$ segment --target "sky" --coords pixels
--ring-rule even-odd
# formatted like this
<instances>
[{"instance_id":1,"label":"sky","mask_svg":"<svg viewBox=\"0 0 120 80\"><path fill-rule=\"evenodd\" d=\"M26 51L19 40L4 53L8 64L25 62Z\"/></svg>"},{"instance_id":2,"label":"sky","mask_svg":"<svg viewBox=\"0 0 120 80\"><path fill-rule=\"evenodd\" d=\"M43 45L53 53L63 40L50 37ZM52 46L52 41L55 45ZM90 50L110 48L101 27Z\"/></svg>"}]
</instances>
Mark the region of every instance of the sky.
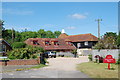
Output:
<instances>
[{"instance_id":1,"label":"sky","mask_svg":"<svg viewBox=\"0 0 120 80\"><path fill-rule=\"evenodd\" d=\"M90 33L96 36L98 35L97 29L98 25L96 19L102 19L102 21L100 21L100 34L102 35L107 32L118 32L118 3L116 2L3 2L2 5L2 20L6 21L5 22L4 28L9 29L13 28L18 31L22 31L26 28L29 31L37 31L40 29L44 29L45 31L49 30L54 31L60 31L65 28L65 32L69 35L73 35Z\"/></svg>"}]
</instances>

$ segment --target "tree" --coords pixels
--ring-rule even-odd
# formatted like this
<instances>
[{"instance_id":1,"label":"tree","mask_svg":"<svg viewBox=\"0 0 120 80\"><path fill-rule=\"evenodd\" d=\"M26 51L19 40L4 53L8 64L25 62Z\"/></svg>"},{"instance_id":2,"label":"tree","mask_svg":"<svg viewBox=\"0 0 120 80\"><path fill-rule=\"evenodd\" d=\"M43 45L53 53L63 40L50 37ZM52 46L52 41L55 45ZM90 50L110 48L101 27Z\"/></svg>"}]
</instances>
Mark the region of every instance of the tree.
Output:
<instances>
[{"instance_id":1,"label":"tree","mask_svg":"<svg viewBox=\"0 0 120 80\"><path fill-rule=\"evenodd\" d=\"M28 31L26 32L22 32L20 33L21 37L21 41L24 41L29 38L36 38L37 37L37 33L36 32Z\"/></svg>"},{"instance_id":2,"label":"tree","mask_svg":"<svg viewBox=\"0 0 120 80\"><path fill-rule=\"evenodd\" d=\"M12 30L10 29L6 29L8 30L3 30L2 33L2 38L4 38L4 40L5 40L9 43L11 44L12 42Z\"/></svg>"},{"instance_id":3,"label":"tree","mask_svg":"<svg viewBox=\"0 0 120 80\"><path fill-rule=\"evenodd\" d=\"M4 29L3 24L4 26L4 21L2 20L0 20L0 38L2 38L2 32Z\"/></svg>"},{"instance_id":4,"label":"tree","mask_svg":"<svg viewBox=\"0 0 120 80\"><path fill-rule=\"evenodd\" d=\"M120 49L120 31L117 37L117 45Z\"/></svg>"},{"instance_id":5,"label":"tree","mask_svg":"<svg viewBox=\"0 0 120 80\"><path fill-rule=\"evenodd\" d=\"M117 40L117 34L112 32L106 32L103 36L101 40L99 40L99 42L93 47L96 49L116 49L117 47L117 43L116 38Z\"/></svg>"},{"instance_id":6,"label":"tree","mask_svg":"<svg viewBox=\"0 0 120 80\"><path fill-rule=\"evenodd\" d=\"M3 26L4 25L4 21L2 20L0 20L0 28L4 29Z\"/></svg>"},{"instance_id":7,"label":"tree","mask_svg":"<svg viewBox=\"0 0 120 80\"><path fill-rule=\"evenodd\" d=\"M113 32L106 32L104 35L104 37L110 37L111 36L116 39L117 38L117 34Z\"/></svg>"},{"instance_id":8,"label":"tree","mask_svg":"<svg viewBox=\"0 0 120 80\"><path fill-rule=\"evenodd\" d=\"M47 33L46 38L55 38L55 34L54 36L53 32L48 30L46 33L46 35Z\"/></svg>"},{"instance_id":9,"label":"tree","mask_svg":"<svg viewBox=\"0 0 120 80\"><path fill-rule=\"evenodd\" d=\"M58 38L61 33L60 31L54 31L55 38Z\"/></svg>"},{"instance_id":10,"label":"tree","mask_svg":"<svg viewBox=\"0 0 120 80\"><path fill-rule=\"evenodd\" d=\"M38 54L40 54L45 51L44 49L40 47L35 47L29 46L25 48L20 48L12 50L13 51L7 52L7 54L9 59L33 59L37 58Z\"/></svg>"},{"instance_id":11,"label":"tree","mask_svg":"<svg viewBox=\"0 0 120 80\"><path fill-rule=\"evenodd\" d=\"M75 59L77 56L77 49L75 49L70 53L74 54Z\"/></svg>"},{"instance_id":12,"label":"tree","mask_svg":"<svg viewBox=\"0 0 120 80\"><path fill-rule=\"evenodd\" d=\"M26 44L22 42L14 42L13 44L12 42L12 47L15 48L25 48Z\"/></svg>"},{"instance_id":13,"label":"tree","mask_svg":"<svg viewBox=\"0 0 120 80\"><path fill-rule=\"evenodd\" d=\"M46 31L43 30L45 29L41 29L39 30L38 31L38 36L36 37L41 38L46 38Z\"/></svg>"}]
</instances>

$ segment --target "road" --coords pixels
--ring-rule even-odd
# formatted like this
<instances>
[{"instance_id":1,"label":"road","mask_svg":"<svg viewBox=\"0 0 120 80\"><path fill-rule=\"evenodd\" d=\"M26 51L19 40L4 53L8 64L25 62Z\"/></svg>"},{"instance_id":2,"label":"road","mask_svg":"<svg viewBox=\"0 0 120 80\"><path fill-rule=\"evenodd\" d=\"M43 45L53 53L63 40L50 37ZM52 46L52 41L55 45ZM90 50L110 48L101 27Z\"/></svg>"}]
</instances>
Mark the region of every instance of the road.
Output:
<instances>
[{"instance_id":1,"label":"road","mask_svg":"<svg viewBox=\"0 0 120 80\"><path fill-rule=\"evenodd\" d=\"M43 68L37 69L27 70L21 71L11 72L3 73L2 76L4 78L88 78L90 77L85 74L81 72L76 70L76 65L80 63L87 62L88 62L88 58L86 56L82 56L78 58L72 58L62 57L52 58L48 59L49 63L48 65L50 66L48 66Z\"/></svg>"}]
</instances>

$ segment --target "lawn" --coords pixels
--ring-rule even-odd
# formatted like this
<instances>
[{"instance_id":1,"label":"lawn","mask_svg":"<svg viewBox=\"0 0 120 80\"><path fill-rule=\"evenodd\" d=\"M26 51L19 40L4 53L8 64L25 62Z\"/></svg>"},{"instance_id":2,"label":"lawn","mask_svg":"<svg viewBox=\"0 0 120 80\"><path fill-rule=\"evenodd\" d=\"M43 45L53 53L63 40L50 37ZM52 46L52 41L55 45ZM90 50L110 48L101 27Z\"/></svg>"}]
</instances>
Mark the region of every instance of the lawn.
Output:
<instances>
[{"instance_id":1,"label":"lawn","mask_svg":"<svg viewBox=\"0 0 120 80\"><path fill-rule=\"evenodd\" d=\"M42 68L48 65L40 64L29 68L16 69L16 71L28 70L33 69L37 69Z\"/></svg>"},{"instance_id":2,"label":"lawn","mask_svg":"<svg viewBox=\"0 0 120 80\"><path fill-rule=\"evenodd\" d=\"M118 78L118 65L112 64L111 63L111 68L113 69L109 70L108 71L107 66L109 64L104 63L96 64L98 63L90 62L85 62L87 63L82 63L77 65L77 70L78 70L86 74L87 74L92 78Z\"/></svg>"}]
</instances>

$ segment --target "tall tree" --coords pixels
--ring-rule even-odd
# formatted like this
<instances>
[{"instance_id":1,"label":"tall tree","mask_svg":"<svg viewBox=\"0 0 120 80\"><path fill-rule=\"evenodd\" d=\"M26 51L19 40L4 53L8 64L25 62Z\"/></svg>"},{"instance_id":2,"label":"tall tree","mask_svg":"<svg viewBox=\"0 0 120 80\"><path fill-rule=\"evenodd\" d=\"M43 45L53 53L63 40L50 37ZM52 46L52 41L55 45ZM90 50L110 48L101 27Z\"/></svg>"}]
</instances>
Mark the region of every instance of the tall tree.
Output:
<instances>
[{"instance_id":1,"label":"tall tree","mask_svg":"<svg viewBox=\"0 0 120 80\"><path fill-rule=\"evenodd\" d=\"M117 39L116 41L117 37L117 34L112 32L106 32L103 36L101 40L95 45L95 48L100 49L116 49L117 47Z\"/></svg>"},{"instance_id":2,"label":"tall tree","mask_svg":"<svg viewBox=\"0 0 120 80\"><path fill-rule=\"evenodd\" d=\"M41 29L39 30L38 31L38 36L36 37L41 38L46 38L46 31L43 30L45 29Z\"/></svg>"},{"instance_id":3,"label":"tall tree","mask_svg":"<svg viewBox=\"0 0 120 80\"><path fill-rule=\"evenodd\" d=\"M120 50L120 31L117 37L117 45L119 48Z\"/></svg>"},{"instance_id":4,"label":"tall tree","mask_svg":"<svg viewBox=\"0 0 120 80\"><path fill-rule=\"evenodd\" d=\"M58 38L61 33L60 31L54 31L55 38Z\"/></svg>"},{"instance_id":5,"label":"tall tree","mask_svg":"<svg viewBox=\"0 0 120 80\"><path fill-rule=\"evenodd\" d=\"M50 38L55 38L55 36L53 32L52 31L48 31L46 32L47 36L45 37Z\"/></svg>"},{"instance_id":6,"label":"tall tree","mask_svg":"<svg viewBox=\"0 0 120 80\"><path fill-rule=\"evenodd\" d=\"M2 32L4 29L3 24L4 26L4 21L2 20L0 20L0 38L2 38Z\"/></svg>"}]
</instances>

